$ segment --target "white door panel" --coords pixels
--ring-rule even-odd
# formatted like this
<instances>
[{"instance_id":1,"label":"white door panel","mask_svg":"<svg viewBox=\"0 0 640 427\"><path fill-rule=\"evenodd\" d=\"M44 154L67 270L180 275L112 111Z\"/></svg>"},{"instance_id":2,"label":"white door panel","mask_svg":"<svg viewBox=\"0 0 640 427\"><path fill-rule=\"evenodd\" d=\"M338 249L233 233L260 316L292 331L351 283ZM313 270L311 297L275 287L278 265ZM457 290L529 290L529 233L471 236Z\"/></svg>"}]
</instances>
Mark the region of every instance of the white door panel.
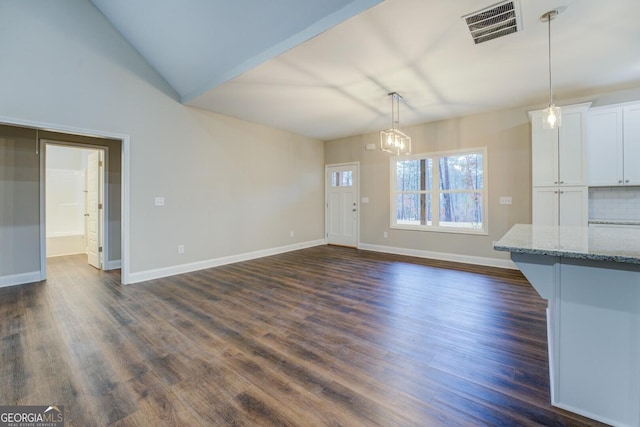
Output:
<instances>
[{"instance_id":1,"label":"white door panel","mask_svg":"<svg viewBox=\"0 0 640 427\"><path fill-rule=\"evenodd\" d=\"M327 232L327 243L331 244L357 247L358 241L358 224L359 216L357 200L358 196L358 164L349 164L351 165L328 166L326 169L326 178L327 222L326 226Z\"/></svg>"},{"instance_id":2,"label":"white door panel","mask_svg":"<svg viewBox=\"0 0 640 427\"><path fill-rule=\"evenodd\" d=\"M96 151L88 155L87 166L87 257L88 263L98 269L102 268L101 250L102 242L101 230L102 214L101 173L102 151Z\"/></svg>"}]
</instances>

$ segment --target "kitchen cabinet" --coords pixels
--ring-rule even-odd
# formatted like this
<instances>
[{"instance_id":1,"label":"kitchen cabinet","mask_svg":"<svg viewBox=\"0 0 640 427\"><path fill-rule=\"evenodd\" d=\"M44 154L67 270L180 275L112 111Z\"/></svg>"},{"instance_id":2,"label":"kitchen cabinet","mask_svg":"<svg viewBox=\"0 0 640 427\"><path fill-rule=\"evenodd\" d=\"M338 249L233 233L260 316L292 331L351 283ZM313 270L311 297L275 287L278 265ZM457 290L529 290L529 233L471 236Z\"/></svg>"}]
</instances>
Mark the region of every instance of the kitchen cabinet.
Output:
<instances>
[{"instance_id":1,"label":"kitchen cabinet","mask_svg":"<svg viewBox=\"0 0 640 427\"><path fill-rule=\"evenodd\" d=\"M640 102L593 108L589 113L588 120L587 150L588 182L589 186L603 186L640 185L640 131Z\"/></svg>"},{"instance_id":2,"label":"kitchen cabinet","mask_svg":"<svg viewBox=\"0 0 640 427\"><path fill-rule=\"evenodd\" d=\"M588 221L587 159L586 152L587 113L590 103L562 107L562 127L549 130L542 127L542 110L530 112L532 134L532 223L536 225L567 225L586 226Z\"/></svg>"},{"instance_id":3,"label":"kitchen cabinet","mask_svg":"<svg viewBox=\"0 0 640 427\"><path fill-rule=\"evenodd\" d=\"M536 225L559 226L586 226L588 222L588 188L584 186L546 186L542 187L534 187L532 191L532 205L533 209L532 224Z\"/></svg>"},{"instance_id":4,"label":"kitchen cabinet","mask_svg":"<svg viewBox=\"0 0 640 427\"><path fill-rule=\"evenodd\" d=\"M530 115L532 130L532 180L533 186L546 186L563 185L574 186L587 184L586 156L585 143L587 110L590 103L562 107L562 126L555 129L543 129L542 124L542 110L532 111Z\"/></svg>"}]
</instances>

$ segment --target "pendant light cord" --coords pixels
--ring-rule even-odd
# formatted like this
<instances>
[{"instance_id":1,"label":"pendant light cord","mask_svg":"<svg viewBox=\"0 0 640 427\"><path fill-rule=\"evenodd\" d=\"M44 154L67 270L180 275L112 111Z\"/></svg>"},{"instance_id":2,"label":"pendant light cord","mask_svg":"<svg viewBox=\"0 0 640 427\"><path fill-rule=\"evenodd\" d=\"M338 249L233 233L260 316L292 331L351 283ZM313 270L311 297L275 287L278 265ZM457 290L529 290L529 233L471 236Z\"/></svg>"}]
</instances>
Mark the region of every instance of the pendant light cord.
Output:
<instances>
[{"instance_id":1,"label":"pendant light cord","mask_svg":"<svg viewBox=\"0 0 640 427\"><path fill-rule=\"evenodd\" d=\"M548 26L548 63L549 85L549 104L552 105L553 103L552 90L552 86L551 63L551 24L552 16L550 12L547 16Z\"/></svg>"}]
</instances>

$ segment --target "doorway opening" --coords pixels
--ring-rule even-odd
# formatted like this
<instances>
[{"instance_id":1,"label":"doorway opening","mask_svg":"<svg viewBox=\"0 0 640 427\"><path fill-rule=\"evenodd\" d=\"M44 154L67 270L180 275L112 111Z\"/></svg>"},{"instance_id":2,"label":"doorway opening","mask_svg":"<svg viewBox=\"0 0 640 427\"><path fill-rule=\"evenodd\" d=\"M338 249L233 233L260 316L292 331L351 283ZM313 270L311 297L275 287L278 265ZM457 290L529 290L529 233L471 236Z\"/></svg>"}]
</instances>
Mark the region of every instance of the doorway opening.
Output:
<instances>
[{"instance_id":1,"label":"doorway opening","mask_svg":"<svg viewBox=\"0 0 640 427\"><path fill-rule=\"evenodd\" d=\"M43 144L45 160L45 202L46 258L82 254L86 255L88 264L100 270L105 269L105 227L104 214L108 209L108 198L104 197L105 193L107 148L68 144L45 140Z\"/></svg>"},{"instance_id":2,"label":"doorway opening","mask_svg":"<svg viewBox=\"0 0 640 427\"><path fill-rule=\"evenodd\" d=\"M0 117L0 253L0 287L19 285L46 280L47 276L45 188L45 174L46 144L50 142L56 145L102 150L105 156L104 165L103 205L103 234L102 269L107 270L121 269L121 284L130 284L128 259L129 249L129 151L130 139L128 135L60 126L44 123Z\"/></svg>"}]
</instances>

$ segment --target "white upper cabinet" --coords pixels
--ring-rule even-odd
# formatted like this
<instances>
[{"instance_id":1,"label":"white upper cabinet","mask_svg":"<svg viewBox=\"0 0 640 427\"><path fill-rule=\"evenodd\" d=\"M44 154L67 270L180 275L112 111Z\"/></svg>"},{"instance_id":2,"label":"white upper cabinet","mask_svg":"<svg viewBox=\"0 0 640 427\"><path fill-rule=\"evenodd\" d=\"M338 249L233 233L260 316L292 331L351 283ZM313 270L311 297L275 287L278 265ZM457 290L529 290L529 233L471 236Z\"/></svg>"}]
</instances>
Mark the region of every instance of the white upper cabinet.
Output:
<instances>
[{"instance_id":1,"label":"white upper cabinet","mask_svg":"<svg viewBox=\"0 0 640 427\"><path fill-rule=\"evenodd\" d=\"M640 103L633 103L593 108L589 113L589 119L587 145L588 171L588 185L596 186L640 185Z\"/></svg>"},{"instance_id":2,"label":"white upper cabinet","mask_svg":"<svg viewBox=\"0 0 640 427\"><path fill-rule=\"evenodd\" d=\"M624 150L624 180L626 185L640 185L640 103L624 106L623 109L623 128Z\"/></svg>"},{"instance_id":3,"label":"white upper cabinet","mask_svg":"<svg viewBox=\"0 0 640 427\"><path fill-rule=\"evenodd\" d=\"M555 225L586 226L588 221L588 199L586 146L585 142L587 129L586 125L587 113L590 103L562 107L562 126L554 130L542 129L542 110L530 112L532 131L532 223L538 225Z\"/></svg>"},{"instance_id":4,"label":"white upper cabinet","mask_svg":"<svg viewBox=\"0 0 640 427\"><path fill-rule=\"evenodd\" d=\"M561 185L572 186L587 185L585 137L586 133L586 114L590 104L586 103L561 108L563 125L556 129L548 130L542 128L542 110L530 112L532 128L532 180L533 186L556 186Z\"/></svg>"},{"instance_id":5,"label":"white upper cabinet","mask_svg":"<svg viewBox=\"0 0 640 427\"><path fill-rule=\"evenodd\" d=\"M587 152L588 162L588 179L589 185L595 186L618 185L623 184L623 145L622 122L622 107L594 107L589 113Z\"/></svg>"}]
</instances>

